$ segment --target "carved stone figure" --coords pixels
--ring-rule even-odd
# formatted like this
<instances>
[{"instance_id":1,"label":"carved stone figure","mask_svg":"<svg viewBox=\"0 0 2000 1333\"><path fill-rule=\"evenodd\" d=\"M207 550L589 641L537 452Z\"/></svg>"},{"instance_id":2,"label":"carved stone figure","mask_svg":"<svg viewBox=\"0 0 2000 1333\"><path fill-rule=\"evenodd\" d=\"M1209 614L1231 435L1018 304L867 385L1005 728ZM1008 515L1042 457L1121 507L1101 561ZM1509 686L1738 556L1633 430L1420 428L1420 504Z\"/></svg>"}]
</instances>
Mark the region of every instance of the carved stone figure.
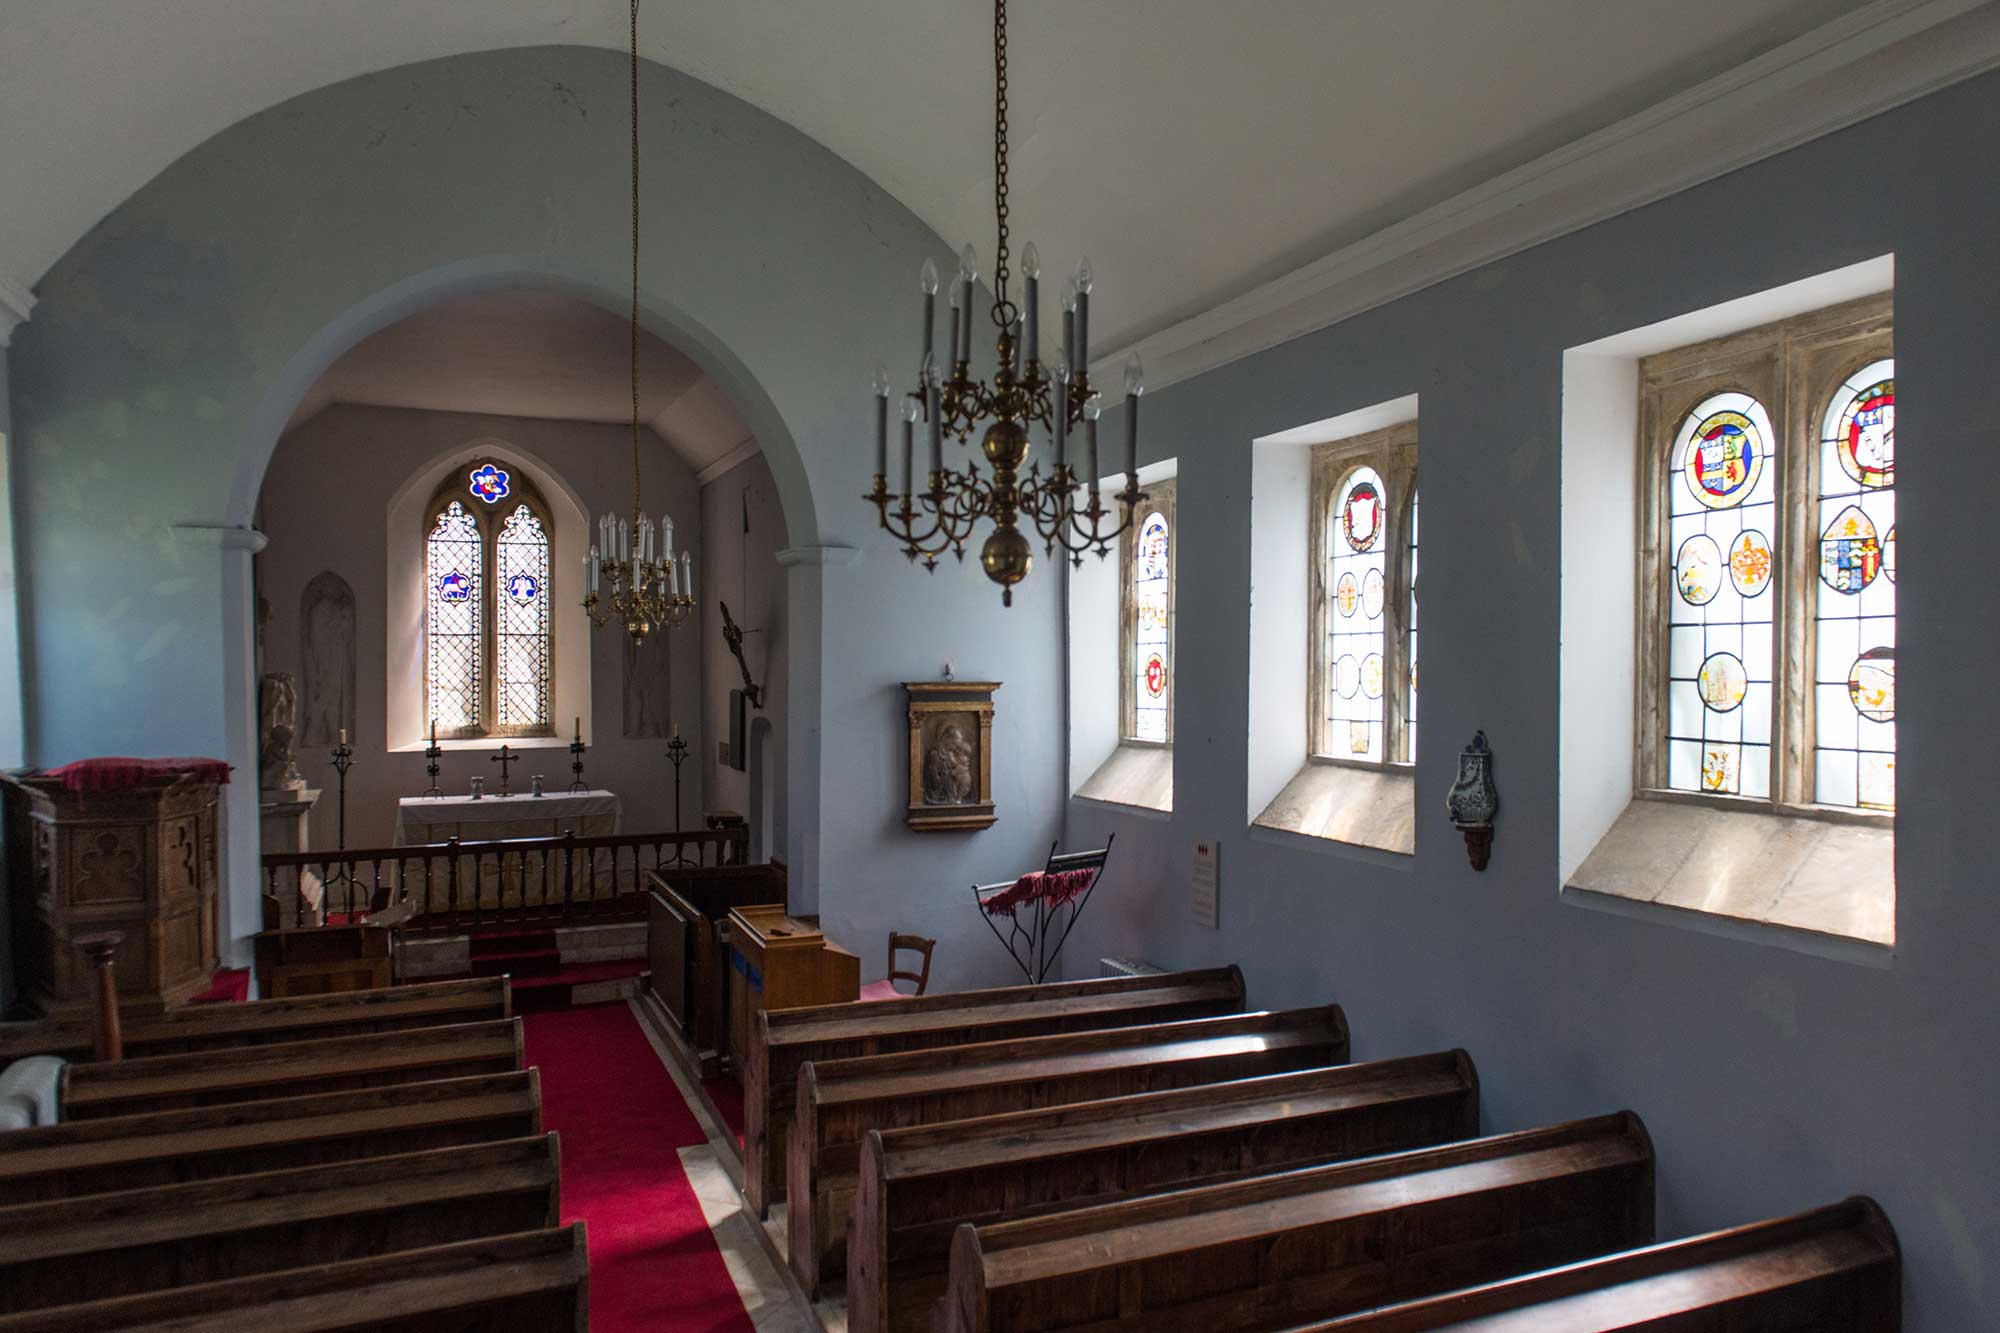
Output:
<instances>
[{"instance_id":1,"label":"carved stone figure","mask_svg":"<svg viewBox=\"0 0 2000 1333\"><path fill-rule=\"evenodd\" d=\"M261 680L260 774L262 788L271 793L303 790L305 783L296 766L293 743L296 714L296 695L292 673L267 673Z\"/></svg>"},{"instance_id":2,"label":"carved stone figure","mask_svg":"<svg viewBox=\"0 0 2000 1333\"><path fill-rule=\"evenodd\" d=\"M302 592L300 607L300 660L301 672L299 744L309 746L334 746L341 729L355 730L356 608L354 593L345 579L328 569L315 576Z\"/></svg>"},{"instance_id":3,"label":"carved stone figure","mask_svg":"<svg viewBox=\"0 0 2000 1333\"><path fill-rule=\"evenodd\" d=\"M939 731L924 761L924 799L928 805L959 805L969 801L974 790L973 747L957 722L947 722Z\"/></svg>"}]
</instances>

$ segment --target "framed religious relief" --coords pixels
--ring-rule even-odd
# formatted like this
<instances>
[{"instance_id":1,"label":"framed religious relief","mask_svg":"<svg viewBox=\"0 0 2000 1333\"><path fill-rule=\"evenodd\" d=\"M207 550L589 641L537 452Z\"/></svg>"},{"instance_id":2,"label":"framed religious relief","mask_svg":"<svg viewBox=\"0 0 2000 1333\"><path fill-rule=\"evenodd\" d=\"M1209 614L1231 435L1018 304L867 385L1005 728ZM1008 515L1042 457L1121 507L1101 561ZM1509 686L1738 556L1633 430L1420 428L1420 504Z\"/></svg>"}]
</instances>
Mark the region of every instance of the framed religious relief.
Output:
<instances>
[{"instance_id":1,"label":"framed religious relief","mask_svg":"<svg viewBox=\"0 0 2000 1333\"><path fill-rule=\"evenodd\" d=\"M906 682L909 754L907 826L920 831L981 829L991 826L997 819L992 797L991 754L993 695L1001 683L948 681Z\"/></svg>"}]
</instances>

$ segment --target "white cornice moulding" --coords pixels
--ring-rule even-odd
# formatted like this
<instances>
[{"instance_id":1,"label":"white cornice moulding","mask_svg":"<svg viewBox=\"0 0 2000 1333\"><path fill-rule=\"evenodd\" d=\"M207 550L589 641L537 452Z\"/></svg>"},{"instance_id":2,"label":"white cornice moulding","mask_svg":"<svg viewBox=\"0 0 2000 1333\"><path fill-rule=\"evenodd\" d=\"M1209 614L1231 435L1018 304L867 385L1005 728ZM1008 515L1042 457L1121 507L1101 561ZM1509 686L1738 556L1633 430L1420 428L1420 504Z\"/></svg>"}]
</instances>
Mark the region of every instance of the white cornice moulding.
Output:
<instances>
[{"instance_id":1,"label":"white cornice moulding","mask_svg":"<svg viewBox=\"0 0 2000 1333\"><path fill-rule=\"evenodd\" d=\"M36 298L28 288L0 274L0 350L10 346L12 333L22 323L27 321L36 302Z\"/></svg>"},{"instance_id":2,"label":"white cornice moulding","mask_svg":"<svg viewBox=\"0 0 2000 1333\"><path fill-rule=\"evenodd\" d=\"M1258 288L1092 361L1091 374L1099 384L1112 384L1126 356L1136 349L1145 361L1149 390L1193 377L1749 165L2000 66L2000 5L1988 0L1877 0L1871 4L1640 112L1411 216Z\"/></svg>"},{"instance_id":3,"label":"white cornice moulding","mask_svg":"<svg viewBox=\"0 0 2000 1333\"><path fill-rule=\"evenodd\" d=\"M176 522L171 526L176 536L184 540L209 545L226 550L240 549L255 554L262 551L268 543L267 535L253 528L193 521Z\"/></svg>"},{"instance_id":4,"label":"white cornice moulding","mask_svg":"<svg viewBox=\"0 0 2000 1333\"><path fill-rule=\"evenodd\" d=\"M775 559L783 567L806 566L844 567L854 564L861 555L859 548L842 545L823 545L785 548L777 551Z\"/></svg>"},{"instance_id":5,"label":"white cornice moulding","mask_svg":"<svg viewBox=\"0 0 2000 1333\"><path fill-rule=\"evenodd\" d=\"M705 486L723 476L760 452L760 447L754 436L744 440L725 454L696 472L697 486Z\"/></svg>"}]
</instances>

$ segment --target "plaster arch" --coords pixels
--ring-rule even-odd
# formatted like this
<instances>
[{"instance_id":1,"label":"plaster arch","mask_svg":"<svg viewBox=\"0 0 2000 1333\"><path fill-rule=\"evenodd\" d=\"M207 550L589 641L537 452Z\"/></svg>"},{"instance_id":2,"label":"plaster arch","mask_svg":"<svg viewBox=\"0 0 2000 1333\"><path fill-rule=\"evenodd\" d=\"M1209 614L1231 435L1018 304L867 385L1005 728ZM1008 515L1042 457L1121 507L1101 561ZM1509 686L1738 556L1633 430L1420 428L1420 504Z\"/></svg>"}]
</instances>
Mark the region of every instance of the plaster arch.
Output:
<instances>
[{"instance_id":1,"label":"plaster arch","mask_svg":"<svg viewBox=\"0 0 2000 1333\"><path fill-rule=\"evenodd\" d=\"M446 296L505 287L551 287L621 312L629 299L630 227L624 125L627 63L613 52L559 46L481 53L383 71L319 89L238 123L191 151L107 216L44 276L36 318L16 332L11 354L29 760L45 764L92 753L216 753L255 773L251 521L261 480L287 417L310 385L341 353L374 331ZM768 115L672 69L642 64L642 323L693 358L736 400L768 458L801 565L791 700L790 861L810 881L818 825L820 578L813 551L841 538L821 530L817 493L859 494L868 368L896 358L877 310L929 259L949 263L949 248L848 163ZM254 782L229 788L230 937L255 930L257 823Z\"/></svg>"},{"instance_id":2,"label":"plaster arch","mask_svg":"<svg viewBox=\"0 0 2000 1333\"><path fill-rule=\"evenodd\" d=\"M108 215L43 277L35 318L16 331L10 354L28 760L48 764L95 753L220 754L255 772L250 519L259 482L286 418L312 382L347 346L435 299L499 286L550 286L622 312L630 295L627 63L610 51L549 46L480 53L385 70L318 89L240 122L192 150ZM867 486L870 370L917 361L916 275L926 259L948 266L954 250L852 166L777 119L678 71L642 62L642 323L697 361L739 404L766 454L786 517L789 669L785 838L795 907L823 912L837 938L871 938L890 925L945 940L942 986L1004 981L976 922L936 885L988 881L1038 859L1061 820L1060 765L1060 577L1046 565L1005 610L974 567L910 567L858 498ZM975 664L1019 701L994 773L1007 813L1001 826L962 839L910 839L901 825L901 680L928 678L944 656ZM256 924L257 792L243 780L229 787L229 924L239 958Z\"/></svg>"}]
</instances>

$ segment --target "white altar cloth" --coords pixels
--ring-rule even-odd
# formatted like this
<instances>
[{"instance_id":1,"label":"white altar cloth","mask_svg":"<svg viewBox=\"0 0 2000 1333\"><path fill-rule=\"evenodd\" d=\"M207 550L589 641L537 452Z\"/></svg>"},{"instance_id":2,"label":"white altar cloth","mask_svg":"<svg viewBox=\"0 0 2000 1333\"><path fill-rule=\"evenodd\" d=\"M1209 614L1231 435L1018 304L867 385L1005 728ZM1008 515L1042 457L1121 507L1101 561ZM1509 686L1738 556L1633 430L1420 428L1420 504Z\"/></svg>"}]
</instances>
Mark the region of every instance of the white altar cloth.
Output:
<instances>
[{"instance_id":1,"label":"white altar cloth","mask_svg":"<svg viewBox=\"0 0 2000 1333\"><path fill-rule=\"evenodd\" d=\"M447 841L455 836L467 841L559 835L570 831L584 837L616 833L622 811L618 795L605 789L581 792L552 792L540 797L527 794L473 798L469 796L403 797L399 802L393 842L401 846Z\"/></svg>"},{"instance_id":2,"label":"white altar cloth","mask_svg":"<svg viewBox=\"0 0 2000 1333\"><path fill-rule=\"evenodd\" d=\"M575 834L583 838L618 833L622 810L619 796L607 790L582 792L552 792L544 795L409 797L400 799L393 841L398 847L442 843L456 837L466 843ZM470 909L475 877L481 910L553 902L566 895L573 899L606 898L620 892L623 879L637 879L636 862L622 875L617 855L601 850L594 858L578 852L572 865L561 851L520 853L504 862L494 856L460 858L455 891L448 858L430 863L428 880L418 865L405 866L402 877L409 898L422 910ZM622 891L635 891L636 885L622 885Z\"/></svg>"}]
</instances>

